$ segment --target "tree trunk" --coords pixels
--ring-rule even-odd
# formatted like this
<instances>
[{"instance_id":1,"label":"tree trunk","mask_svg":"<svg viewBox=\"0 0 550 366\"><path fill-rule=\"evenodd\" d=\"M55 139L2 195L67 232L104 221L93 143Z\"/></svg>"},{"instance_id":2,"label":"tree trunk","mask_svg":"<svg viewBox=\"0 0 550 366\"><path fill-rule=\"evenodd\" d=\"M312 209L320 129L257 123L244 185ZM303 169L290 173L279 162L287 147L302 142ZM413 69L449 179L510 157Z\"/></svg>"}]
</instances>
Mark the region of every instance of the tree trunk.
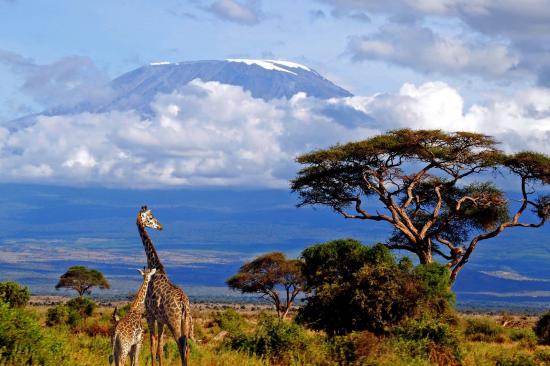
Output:
<instances>
[{"instance_id":1,"label":"tree trunk","mask_svg":"<svg viewBox=\"0 0 550 366\"><path fill-rule=\"evenodd\" d=\"M420 262L420 264L428 264L433 262L432 254L431 249L423 249L419 250L417 254Z\"/></svg>"}]
</instances>

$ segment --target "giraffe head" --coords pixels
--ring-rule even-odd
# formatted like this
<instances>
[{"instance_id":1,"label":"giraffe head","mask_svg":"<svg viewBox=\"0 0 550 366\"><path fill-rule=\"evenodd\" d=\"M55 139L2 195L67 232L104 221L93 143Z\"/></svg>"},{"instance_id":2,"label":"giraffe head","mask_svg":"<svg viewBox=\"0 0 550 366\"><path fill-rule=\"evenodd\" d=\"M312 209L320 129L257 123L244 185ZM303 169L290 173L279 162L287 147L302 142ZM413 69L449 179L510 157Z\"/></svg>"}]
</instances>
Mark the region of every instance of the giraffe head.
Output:
<instances>
[{"instance_id":1,"label":"giraffe head","mask_svg":"<svg viewBox=\"0 0 550 366\"><path fill-rule=\"evenodd\" d=\"M150 269L151 268L144 269L146 268L142 269L144 270L138 269L138 271L144 278L144 280L150 281L151 277L156 273L156 268Z\"/></svg>"},{"instance_id":2,"label":"giraffe head","mask_svg":"<svg viewBox=\"0 0 550 366\"><path fill-rule=\"evenodd\" d=\"M148 206L142 206L139 213L139 219L143 225L143 226L154 229L158 230L162 230L163 228L162 224L154 217L151 211L146 207Z\"/></svg>"}]
</instances>

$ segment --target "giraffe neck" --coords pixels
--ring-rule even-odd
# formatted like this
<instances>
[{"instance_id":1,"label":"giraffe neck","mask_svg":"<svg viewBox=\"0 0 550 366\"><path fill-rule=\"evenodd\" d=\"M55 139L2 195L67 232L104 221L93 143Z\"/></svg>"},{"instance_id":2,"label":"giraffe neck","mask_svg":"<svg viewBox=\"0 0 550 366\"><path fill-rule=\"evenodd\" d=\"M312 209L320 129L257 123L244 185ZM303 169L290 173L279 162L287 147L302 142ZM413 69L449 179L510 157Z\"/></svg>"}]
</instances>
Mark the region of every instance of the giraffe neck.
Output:
<instances>
[{"instance_id":1,"label":"giraffe neck","mask_svg":"<svg viewBox=\"0 0 550 366\"><path fill-rule=\"evenodd\" d=\"M141 308L143 306L146 296L148 285L150 281L150 276L146 275L143 282L140 287L130 307L130 311Z\"/></svg>"},{"instance_id":2,"label":"giraffe neck","mask_svg":"<svg viewBox=\"0 0 550 366\"><path fill-rule=\"evenodd\" d=\"M159 258L155 248L151 239L144 226L138 218L137 225L138 229L145 251L147 258L148 268L156 268L158 272L164 272L164 268Z\"/></svg>"}]
</instances>

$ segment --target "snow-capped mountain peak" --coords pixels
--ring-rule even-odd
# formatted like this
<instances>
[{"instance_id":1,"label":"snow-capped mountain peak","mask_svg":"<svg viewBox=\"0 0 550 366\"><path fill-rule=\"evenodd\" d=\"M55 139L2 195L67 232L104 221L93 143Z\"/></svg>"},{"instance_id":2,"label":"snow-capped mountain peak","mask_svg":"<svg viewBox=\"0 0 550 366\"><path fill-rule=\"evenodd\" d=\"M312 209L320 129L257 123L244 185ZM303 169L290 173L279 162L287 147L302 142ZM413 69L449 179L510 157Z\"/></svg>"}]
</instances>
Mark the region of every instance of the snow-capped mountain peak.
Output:
<instances>
[{"instance_id":1,"label":"snow-capped mountain peak","mask_svg":"<svg viewBox=\"0 0 550 366\"><path fill-rule=\"evenodd\" d=\"M288 61L276 60L267 60L245 59L228 59L225 61L243 63L249 65L256 65L261 67L267 70L278 71L290 73L296 75L296 73L288 69L298 68L311 72L311 69L306 66L296 63Z\"/></svg>"}]
</instances>

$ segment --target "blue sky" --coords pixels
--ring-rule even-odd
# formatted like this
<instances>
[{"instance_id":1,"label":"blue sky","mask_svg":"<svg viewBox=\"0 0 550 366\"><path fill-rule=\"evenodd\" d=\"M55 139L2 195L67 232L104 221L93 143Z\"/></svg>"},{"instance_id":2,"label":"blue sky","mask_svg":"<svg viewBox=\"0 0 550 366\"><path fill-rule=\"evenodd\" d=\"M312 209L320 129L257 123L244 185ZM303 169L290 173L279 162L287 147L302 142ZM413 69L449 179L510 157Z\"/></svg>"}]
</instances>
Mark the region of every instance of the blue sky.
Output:
<instances>
[{"instance_id":1,"label":"blue sky","mask_svg":"<svg viewBox=\"0 0 550 366\"><path fill-rule=\"evenodd\" d=\"M171 118L192 137L205 135L204 125L195 130L176 111L189 110L223 135L226 122L208 111L220 97L251 108L232 117L246 156L254 156L253 173L243 171L240 179L224 180L228 168L249 162L231 154L232 143L223 144L213 138L203 144L201 155L218 156L209 160L189 159L183 167L168 161L144 179L150 181L161 175L160 185L240 185L249 180L268 187L284 187L294 168L288 164L302 151L295 146L320 147L400 127L474 130L498 136L507 152L527 148L550 153L550 1L432 0L359 1L355 0L269 1L254 0L84 1L0 0L0 120L5 122L63 104L96 97L110 79L150 62L237 58L260 58L290 60L310 66L337 84L353 92L356 97L338 100L334 104L357 110L379 123L377 130L367 126L344 128L341 122L318 113L324 103L309 97L290 102L266 103L247 96L239 90L206 83L194 85L210 94L209 100L160 96L155 107L159 114L150 120L127 113L115 115L100 114L38 119L35 127L12 131L0 127L1 162L5 170L4 181L79 184L127 185L135 166L121 164L121 160L145 161L139 154L150 136L135 126L160 126L156 133L156 159L165 159L161 147L171 143L163 138L171 134L161 122ZM216 179L196 177L198 166L212 166L205 174ZM308 129L312 122L329 132L324 134ZM115 131L109 122L113 117L120 121ZM294 141L292 146L282 141L291 134ZM260 146L250 136L259 136L265 143ZM262 121L261 128L255 130L254 117ZM177 153L186 157L195 146ZM106 128L110 130L101 135L95 132ZM85 129L93 123L93 134ZM184 175L192 178L182 180L175 177Z\"/></svg>"}]
</instances>

